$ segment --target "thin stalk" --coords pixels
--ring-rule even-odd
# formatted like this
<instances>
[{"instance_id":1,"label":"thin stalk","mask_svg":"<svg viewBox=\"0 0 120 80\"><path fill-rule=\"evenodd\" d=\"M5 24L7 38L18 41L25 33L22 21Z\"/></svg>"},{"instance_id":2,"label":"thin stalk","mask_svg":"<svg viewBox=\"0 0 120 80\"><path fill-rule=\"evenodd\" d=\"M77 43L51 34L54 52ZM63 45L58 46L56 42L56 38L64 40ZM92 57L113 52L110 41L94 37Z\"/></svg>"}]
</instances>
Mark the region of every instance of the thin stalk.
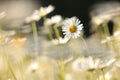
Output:
<instances>
[{"instance_id":1,"label":"thin stalk","mask_svg":"<svg viewBox=\"0 0 120 80\"><path fill-rule=\"evenodd\" d=\"M90 80L90 78L88 74L88 72L84 72L85 76L85 80Z\"/></svg>"},{"instance_id":2,"label":"thin stalk","mask_svg":"<svg viewBox=\"0 0 120 80\"><path fill-rule=\"evenodd\" d=\"M18 80L17 79L12 69L8 60L7 59L8 67L14 79L14 80Z\"/></svg>"},{"instance_id":3,"label":"thin stalk","mask_svg":"<svg viewBox=\"0 0 120 80\"><path fill-rule=\"evenodd\" d=\"M87 46L86 42L82 36L80 36L80 37L83 42L86 48L87 52L88 54L89 52L89 50Z\"/></svg>"},{"instance_id":4,"label":"thin stalk","mask_svg":"<svg viewBox=\"0 0 120 80\"><path fill-rule=\"evenodd\" d=\"M99 39L104 40L106 37L106 33L104 28L105 26L103 24L99 26L98 30L100 34L101 38ZM109 45L106 44L103 44L103 45L105 48Z\"/></svg>"},{"instance_id":5,"label":"thin stalk","mask_svg":"<svg viewBox=\"0 0 120 80\"><path fill-rule=\"evenodd\" d=\"M100 80L99 77L99 72L96 70L95 69L98 80Z\"/></svg>"},{"instance_id":6,"label":"thin stalk","mask_svg":"<svg viewBox=\"0 0 120 80\"><path fill-rule=\"evenodd\" d=\"M51 41L53 38L52 33L51 32L49 28L50 27L47 27L49 38Z\"/></svg>"},{"instance_id":7,"label":"thin stalk","mask_svg":"<svg viewBox=\"0 0 120 80\"><path fill-rule=\"evenodd\" d=\"M46 28L48 32L49 39L52 40L53 38L52 34L50 30L49 26L46 26ZM46 20L46 16L43 16L44 23Z\"/></svg>"},{"instance_id":8,"label":"thin stalk","mask_svg":"<svg viewBox=\"0 0 120 80\"><path fill-rule=\"evenodd\" d=\"M106 80L104 71L105 70L101 69L102 77L103 75L103 80Z\"/></svg>"},{"instance_id":9,"label":"thin stalk","mask_svg":"<svg viewBox=\"0 0 120 80\"><path fill-rule=\"evenodd\" d=\"M107 35L104 37L110 36L110 33L108 27L106 23L103 24L104 32L106 33L103 33ZM109 49L113 50L114 52L114 48L111 41L108 41L107 44Z\"/></svg>"},{"instance_id":10,"label":"thin stalk","mask_svg":"<svg viewBox=\"0 0 120 80\"><path fill-rule=\"evenodd\" d=\"M100 35L100 39L104 39L105 37L106 36L102 33L104 33L104 28L103 30L102 26L98 26L97 30L99 35Z\"/></svg>"},{"instance_id":11,"label":"thin stalk","mask_svg":"<svg viewBox=\"0 0 120 80\"><path fill-rule=\"evenodd\" d=\"M59 80L65 80L65 66L63 61L62 59L59 63L60 71L59 76Z\"/></svg>"},{"instance_id":12,"label":"thin stalk","mask_svg":"<svg viewBox=\"0 0 120 80\"><path fill-rule=\"evenodd\" d=\"M105 22L103 25L104 32L107 38L108 35L109 37L110 35L107 24Z\"/></svg>"},{"instance_id":13,"label":"thin stalk","mask_svg":"<svg viewBox=\"0 0 120 80\"><path fill-rule=\"evenodd\" d=\"M37 57L38 54L38 35L36 23L35 21L32 21L32 25L33 33L35 44L35 51Z\"/></svg>"},{"instance_id":14,"label":"thin stalk","mask_svg":"<svg viewBox=\"0 0 120 80\"><path fill-rule=\"evenodd\" d=\"M60 34L58 29L55 23L53 27L54 28L57 39L59 39L60 38Z\"/></svg>"},{"instance_id":15,"label":"thin stalk","mask_svg":"<svg viewBox=\"0 0 120 80\"><path fill-rule=\"evenodd\" d=\"M43 18L44 22L45 22L47 18L45 17L47 16L43 16Z\"/></svg>"},{"instance_id":16,"label":"thin stalk","mask_svg":"<svg viewBox=\"0 0 120 80\"><path fill-rule=\"evenodd\" d=\"M5 56L7 61L8 67L14 79L14 80L18 80L17 79L13 71L11 66L10 65L9 59L8 58L8 54L7 54L4 46L3 45L4 54L5 52L4 56Z\"/></svg>"}]
</instances>

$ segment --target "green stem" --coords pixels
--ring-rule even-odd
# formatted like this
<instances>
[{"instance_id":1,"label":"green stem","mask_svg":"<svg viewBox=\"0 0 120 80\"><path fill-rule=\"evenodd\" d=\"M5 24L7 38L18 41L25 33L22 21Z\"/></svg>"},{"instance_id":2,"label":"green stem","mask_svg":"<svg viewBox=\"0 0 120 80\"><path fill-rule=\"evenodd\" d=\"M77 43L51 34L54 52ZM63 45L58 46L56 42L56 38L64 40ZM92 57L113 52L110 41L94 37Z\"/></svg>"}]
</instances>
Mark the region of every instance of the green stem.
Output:
<instances>
[{"instance_id":1,"label":"green stem","mask_svg":"<svg viewBox=\"0 0 120 80\"><path fill-rule=\"evenodd\" d=\"M87 46L86 42L82 36L80 36L80 37L83 42L86 48L87 52L88 54L89 52L89 50Z\"/></svg>"},{"instance_id":2,"label":"green stem","mask_svg":"<svg viewBox=\"0 0 120 80\"><path fill-rule=\"evenodd\" d=\"M110 36L109 30L107 24L105 22L103 25L104 30L104 34L106 34L105 37ZM113 52L114 50L114 49L113 45L111 41L107 41L109 42L106 42L106 44L110 50L111 49Z\"/></svg>"},{"instance_id":3,"label":"green stem","mask_svg":"<svg viewBox=\"0 0 120 80\"><path fill-rule=\"evenodd\" d=\"M85 76L85 80L89 80L90 78L87 72L84 72Z\"/></svg>"},{"instance_id":4,"label":"green stem","mask_svg":"<svg viewBox=\"0 0 120 80\"><path fill-rule=\"evenodd\" d=\"M103 23L102 27L103 29L104 39L109 36L109 32L108 27L106 23ZM108 48L109 47L109 43L108 42L105 44Z\"/></svg>"},{"instance_id":5,"label":"green stem","mask_svg":"<svg viewBox=\"0 0 120 80\"><path fill-rule=\"evenodd\" d=\"M100 80L99 77L99 73L96 69L96 73L98 80Z\"/></svg>"},{"instance_id":6,"label":"green stem","mask_svg":"<svg viewBox=\"0 0 120 80\"><path fill-rule=\"evenodd\" d=\"M7 59L8 66L11 73L14 79L14 80L18 80L17 79L12 69L8 60Z\"/></svg>"},{"instance_id":7,"label":"green stem","mask_svg":"<svg viewBox=\"0 0 120 80\"><path fill-rule=\"evenodd\" d=\"M104 34L107 35L104 37L110 36L110 35L107 24L105 23L103 23Z\"/></svg>"},{"instance_id":8,"label":"green stem","mask_svg":"<svg viewBox=\"0 0 120 80\"><path fill-rule=\"evenodd\" d=\"M48 32L49 39L52 40L53 38L51 31L49 27L50 26L46 26L46 28ZM46 20L46 16L43 16L44 23Z\"/></svg>"},{"instance_id":9,"label":"green stem","mask_svg":"<svg viewBox=\"0 0 120 80\"><path fill-rule=\"evenodd\" d=\"M100 35L100 38L101 40L105 38L104 30L101 24L99 27L98 25L97 32L98 30L98 35Z\"/></svg>"},{"instance_id":10,"label":"green stem","mask_svg":"<svg viewBox=\"0 0 120 80\"><path fill-rule=\"evenodd\" d=\"M105 76L104 71L102 68L101 70L103 78L103 80L106 80Z\"/></svg>"},{"instance_id":11,"label":"green stem","mask_svg":"<svg viewBox=\"0 0 120 80\"><path fill-rule=\"evenodd\" d=\"M3 48L5 54L4 55L7 61L7 64L10 71L14 79L14 80L18 80L17 79L13 71L11 65L10 67L10 63L8 57L8 53L7 55L4 45Z\"/></svg>"},{"instance_id":12,"label":"green stem","mask_svg":"<svg viewBox=\"0 0 120 80\"><path fill-rule=\"evenodd\" d=\"M58 29L55 23L53 27L54 28L57 39L59 39L60 38L60 34Z\"/></svg>"},{"instance_id":13,"label":"green stem","mask_svg":"<svg viewBox=\"0 0 120 80\"><path fill-rule=\"evenodd\" d=\"M64 60L60 61L59 65L60 67L59 80L65 80L65 66L63 61Z\"/></svg>"},{"instance_id":14,"label":"green stem","mask_svg":"<svg viewBox=\"0 0 120 80\"><path fill-rule=\"evenodd\" d=\"M45 22L47 18L45 17L47 16L43 16L43 18L44 22Z\"/></svg>"},{"instance_id":15,"label":"green stem","mask_svg":"<svg viewBox=\"0 0 120 80\"><path fill-rule=\"evenodd\" d=\"M35 21L32 21L33 34L35 43L35 47L36 57L38 54L38 36L37 27Z\"/></svg>"},{"instance_id":16,"label":"green stem","mask_svg":"<svg viewBox=\"0 0 120 80\"><path fill-rule=\"evenodd\" d=\"M47 27L49 38L51 41L53 38L50 28L49 30L49 27Z\"/></svg>"}]
</instances>

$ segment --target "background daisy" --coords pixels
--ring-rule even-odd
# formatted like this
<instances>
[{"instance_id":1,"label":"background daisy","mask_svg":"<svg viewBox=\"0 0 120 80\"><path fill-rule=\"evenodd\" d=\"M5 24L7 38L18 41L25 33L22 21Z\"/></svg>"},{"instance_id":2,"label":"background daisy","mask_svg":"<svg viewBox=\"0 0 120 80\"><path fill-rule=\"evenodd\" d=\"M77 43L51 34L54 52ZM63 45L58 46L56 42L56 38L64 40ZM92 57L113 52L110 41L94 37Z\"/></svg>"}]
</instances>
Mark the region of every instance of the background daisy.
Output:
<instances>
[{"instance_id":1,"label":"background daisy","mask_svg":"<svg viewBox=\"0 0 120 80\"><path fill-rule=\"evenodd\" d=\"M63 25L62 30L64 32L63 35L64 33L66 39L66 37L69 38L78 38L80 35L83 28L83 24L80 24L80 20L78 18L74 17L68 19L66 19Z\"/></svg>"}]
</instances>

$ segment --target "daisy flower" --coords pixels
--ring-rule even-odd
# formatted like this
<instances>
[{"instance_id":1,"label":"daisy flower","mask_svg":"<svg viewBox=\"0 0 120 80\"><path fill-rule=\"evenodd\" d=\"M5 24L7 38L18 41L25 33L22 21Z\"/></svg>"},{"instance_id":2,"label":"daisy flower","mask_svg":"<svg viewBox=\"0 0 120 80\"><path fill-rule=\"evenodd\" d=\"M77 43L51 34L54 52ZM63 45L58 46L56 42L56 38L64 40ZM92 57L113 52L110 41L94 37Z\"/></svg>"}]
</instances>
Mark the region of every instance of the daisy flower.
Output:
<instances>
[{"instance_id":1,"label":"daisy flower","mask_svg":"<svg viewBox=\"0 0 120 80\"><path fill-rule=\"evenodd\" d=\"M68 38L64 38L60 37L59 39L53 39L52 42L56 45L60 44L64 44L68 42L70 40Z\"/></svg>"},{"instance_id":2,"label":"daisy flower","mask_svg":"<svg viewBox=\"0 0 120 80\"><path fill-rule=\"evenodd\" d=\"M28 23L32 22L33 21L39 21L41 17L45 16L54 10L54 7L51 5L47 6L49 7L42 7L38 10L35 10L34 12L31 16L27 17L25 21Z\"/></svg>"},{"instance_id":3,"label":"daisy flower","mask_svg":"<svg viewBox=\"0 0 120 80\"><path fill-rule=\"evenodd\" d=\"M90 71L95 70L97 65L98 65L99 61L99 60L98 58L95 62L91 56L89 57L84 57L76 59L72 64L72 66L73 70L77 71L81 70L85 70Z\"/></svg>"},{"instance_id":4,"label":"daisy flower","mask_svg":"<svg viewBox=\"0 0 120 80\"><path fill-rule=\"evenodd\" d=\"M84 57L76 59L72 64L73 71L74 70L78 71L82 70L91 71L96 70L100 70L108 67L112 65L116 60L115 58L109 59L105 58L107 59L103 60L99 58L93 59L94 58L90 56L88 57Z\"/></svg>"},{"instance_id":5,"label":"daisy flower","mask_svg":"<svg viewBox=\"0 0 120 80\"><path fill-rule=\"evenodd\" d=\"M55 9L54 6L50 5L47 7L41 7L39 11L39 15L43 17L44 16L45 16L51 12Z\"/></svg>"},{"instance_id":6,"label":"daisy flower","mask_svg":"<svg viewBox=\"0 0 120 80\"><path fill-rule=\"evenodd\" d=\"M51 17L51 20L53 24L58 23L60 23L62 20L62 16L58 15L54 15L56 16Z\"/></svg>"},{"instance_id":7,"label":"daisy flower","mask_svg":"<svg viewBox=\"0 0 120 80\"><path fill-rule=\"evenodd\" d=\"M80 35L83 28L83 24L80 24L80 20L75 17L71 17L73 18L70 18L64 21L66 22L63 24L62 30L64 33L62 34L65 34L65 37L70 38L78 38Z\"/></svg>"},{"instance_id":8,"label":"daisy flower","mask_svg":"<svg viewBox=\"0 0 120 80\"><path fill-rule=\"evenodd\" d=\"M31 63L30 63L27 69L28 72L33 72L39 69L39 67L40 67L38 62L33 62Z\"/></svg>"},{"instance_id":9,"label":"daisy flower","mask_svg":"<svg viewBox=\"0 0 120 80\"><path fill-rule=\"evenodd\" d=\"M17 33L14 31L3 31L3 29L0 33L0 45L3 44L9 43L7 42L12 39L10 38L12 37Z\"/></svg>"},{"instance_id":10,"label":"daisy flower","mask_svg":"<svg viewBox=\"0 0 120 80\"><path fill-rule=\"evenodd\" d=\"M33 21L39 21L41 17L39 15L39 11L37 10L35 10L33 14L31 16L27 17L25 21L28 23L32 22Z\"/></svg>"},{"instance_id":11,"label":"daisy flower","mask_svg":"<svg viewBox=\"0 0 120 80\"><path fill-rule=\"evenodd\" d=\"M50 18L47 18L45 22L45 26L50 26L54 24L59 24L62 20L62 16L58 15L56 15Z\"/></svg>"}]
</instances>

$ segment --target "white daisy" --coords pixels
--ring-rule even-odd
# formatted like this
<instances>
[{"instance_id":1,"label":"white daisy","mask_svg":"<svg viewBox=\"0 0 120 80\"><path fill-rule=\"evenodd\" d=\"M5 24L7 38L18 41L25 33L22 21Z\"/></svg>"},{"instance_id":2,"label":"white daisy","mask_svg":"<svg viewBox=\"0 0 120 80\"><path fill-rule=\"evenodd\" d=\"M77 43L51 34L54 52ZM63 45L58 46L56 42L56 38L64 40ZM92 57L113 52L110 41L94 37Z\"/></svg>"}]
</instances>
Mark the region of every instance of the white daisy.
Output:
<instances>
[{"instance_id":1,"label":"white daisy","mask_svg":"<svg viewBox=\"0 0 120 80\"><path fill-rule=\"evenodd\" d=\"M51 5L47 6L49 7L42 7L38 10L35 10L33 14L31 16L27 17L25 21L27 22L25 23L28 23L32 21L39 21L41 17L45 16L54 10L54 7Z\"/></svg>"},{"instance_id":2,"label":"white daisy","mask_svg":"<svg viewBox=\"0 0 120 80\"><path fill-rule=\"evenodd\" d=\"M28 72L33 72L39 69L39 67L40 67L38 62L33 62L31 63L30 63L27 69Z\"/></svg>"},{"instance_id":3,"label":"white daisy","mask_svg":"<svg viewBox=\"0 0 120 80\"><path fill-rule=\"evenodd\" d=\"M56 23L54 24L59 23L62 21L62 16L58 15L54 15L56 16L51 17L51 20L53 24Z\"/></svg>"},{"instance_id":4,"label":"white daisy","mask_svg":"<svg viewBox=\"0 0 120 80\"><path fill-rule=\"evenodd\" d=\"M64 44L68 42L70 40L68 38L64 38L60 37L59 39L53 39L52 42L56 45L60 44Z\"/></svg>"},{"instance_id":5,"label":"white daisy","mask_svg":"<svg viewBox=\"0 0 120 80\"><path fill-rule=\"evenodd\" d=\"M50 26L54 24L60 25L59 24L62 20L62 16L58 15L56 15L50 18L47 18L45 22L45 26Z\"/></svg>"},{"instance_id":6,"label":"white daisy","mask_svg":"<svg viewBox=\"0 0 120 80\"><path fill-rule=\"evenodd\" d=\"M64 33L62 34L65 34L65 37L70 38L78 38L80 35L83 28L83 24L80 24L80 20L75 17L71 17L73 18L70 18L66 20L65 21L64 26L63 24L62 30Z\"/></svg>"},{"instance_id":7,"label":"white daisy","mask_svg":"<svg viewBox=\"0 0 120 80\"><path fill-rule=\"evenodd\" d=\"M107 59L103 60L99 58L93 59L94 58L90 56L88 57L84 57L76 59L72 64L72 66L73 70L80 71L81 70L85 70L90 71L103 69L108 67L112 65L116 60L115 58L109 59L105 58Z\"/></svg>"},{"instance_id":8,"label":"white daisy","mask_svg":"<svg viewBox=\"0 0 120 80\"><path fill-rule=\"evenodd\" d=\"M113 40L114 39L113 36L109 36L111 37L107 37L100 42L103 44Z\"/></svg>"},{"instance_id":9,"label":"white daisy","mask_svg":"<svg viewBox=\"0 0 120 80\"><path fill-rule=\"evenodd\" d=\"M55 9L54 6L50 5L47 7L41 7L39 11L39 15L43 17L44 16L45 16L51 12Z\"/></svg>"},{"instance_id":10,"label":"white daisy","mask_svg":"<svg viewBox=\"0 0 120 80\"><path fill-rule=\"evenodd\" d=\"M35 10L33 14L31 16L27 17L25 21L27 22L25 23L30 23L32 21L39 21L41 17L39 14L39 11L37 10Z\"/></svg>"},{"instance_id":11,"label":"white daisy","mask_svg":"<svg viewBox=\"0 0 120 80\"><path fill-rule=\"evenodd\" d=\"M91 56L89 57L84 57L76 59L72 64L72 66L73 70L77 71L82 70L86 70L90 71L95 70L97 65L98 65L99 60L98 58L95 62Z\"/></svg>"}]
</instances>

